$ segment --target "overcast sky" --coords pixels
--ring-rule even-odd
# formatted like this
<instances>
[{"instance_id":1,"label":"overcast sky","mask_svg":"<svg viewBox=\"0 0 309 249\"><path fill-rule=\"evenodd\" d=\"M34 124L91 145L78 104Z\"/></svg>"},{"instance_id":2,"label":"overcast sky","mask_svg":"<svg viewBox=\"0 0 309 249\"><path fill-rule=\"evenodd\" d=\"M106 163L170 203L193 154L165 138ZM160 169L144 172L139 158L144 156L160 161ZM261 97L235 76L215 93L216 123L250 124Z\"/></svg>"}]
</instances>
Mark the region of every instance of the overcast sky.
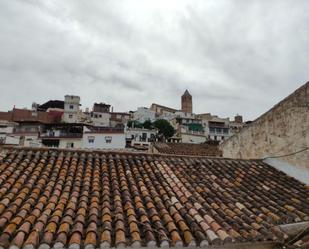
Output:
<instances>
[{"instance_id":1,"label":"overcast sky","mask_svg":"<svg viewBox=\"0 0 309 249\"><path fill-rule=\"evenodd\" d=\"M195 113L209 112L224 117L242 114L246 120L254 119L309 80L309 1L259 0L255 1L161 0L146 1L104 0L91 1L63 0L56 1L46 0L0 0L0 110L7 110L13 107L31 107L32 102L42 103L50 99L63 99L65 94L81 95L82 108L91 107L94 102L105 102L114 106L114 111L124 111L135 110L139 106L150 106L153 102L180 109L180 96L187 88L193 96L193 107Z\"/></svg>"}]
</instances>

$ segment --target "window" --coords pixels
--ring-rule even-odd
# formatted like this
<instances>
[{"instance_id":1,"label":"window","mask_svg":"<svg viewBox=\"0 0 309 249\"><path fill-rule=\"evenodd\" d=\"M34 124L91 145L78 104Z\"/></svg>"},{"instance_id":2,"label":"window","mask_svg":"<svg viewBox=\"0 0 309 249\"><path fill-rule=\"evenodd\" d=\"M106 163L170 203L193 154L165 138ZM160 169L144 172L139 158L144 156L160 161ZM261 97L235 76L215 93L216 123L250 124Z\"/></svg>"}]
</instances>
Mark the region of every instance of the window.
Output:
<instances>
[{"instance_id":1,"label":"window","mask_svg":"<svg viewBox=\"0 0 309 249\"><path fill-rule=\"evenodd\" d=\"M147 137L147 133L142 133L142 141L146 141Z\"/></svg>"},{"instance_id":2,"label":"window","mask_svg":"<svg viewBox=\"0 0 309 249\"><path fill-rule=\"evenodd\" d=\"M88 136L88 143L94 143L95 137L93 136Z\"/></svg>"},{"instance_id":3,"label":"window","mask_svg":"<svg viewBox=\"0 0 309 249\"><path fill-rule=\"evenodd\" d=\"M72 119L73 117L72 113L71 115L70 113L69 118Z\"/></svg>"},{"instance_id":4,"label":"window","mask_svg":"<svg viewBox=\"0 0 309 249\"><path fill-rule=\"evenodd\" d=\"M70 105L69 107L70 109L74 109L74 105Z\"/></svg>"},{"instance_id":5,"label":"window","mask_svg":"<svg viewBox=\"0 0 309 249\"><path fill-rule=\"evenodd\" d=\"M67 148L74 148L74 143L70 142L67 142L66 147Z\"/></svg>"},{"instance_id":6,"label":"window","mask_svg":"<svg viewBox=\"0 0 309 249\"><path fill-rule=\"evenodd\" d=\"M112 141L112 137L110 136L105 136L105 139L106 143L111 143Z\"/></svg>"}]
</instances>

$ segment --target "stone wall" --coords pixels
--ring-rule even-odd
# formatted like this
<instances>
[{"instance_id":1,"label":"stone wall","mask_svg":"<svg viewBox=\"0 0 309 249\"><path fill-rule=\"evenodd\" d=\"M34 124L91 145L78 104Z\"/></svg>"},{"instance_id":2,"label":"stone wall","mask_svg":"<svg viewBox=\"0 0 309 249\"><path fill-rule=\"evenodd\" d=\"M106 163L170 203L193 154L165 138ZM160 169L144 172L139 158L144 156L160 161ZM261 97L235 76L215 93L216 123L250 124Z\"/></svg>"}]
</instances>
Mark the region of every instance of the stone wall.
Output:
<instances>
[{"instance_id":1,"label":"stone wall","mask_svg":"<svg viewBox=\"0 0 309 249\"><path fill-rule=\"evenodd\" d=\"M263 158L269 156L287 155L309 147L309 82L308 82L298 89L267 112L257 119L249 126L242 129L240 133L236 134L225 141L220 146L223 152L223 157L242 158L246 159L251 158ZM294 155L282 157L279 159L294 165L304 167L309 169L309 149Z\"/></svg>"}]
</instances>

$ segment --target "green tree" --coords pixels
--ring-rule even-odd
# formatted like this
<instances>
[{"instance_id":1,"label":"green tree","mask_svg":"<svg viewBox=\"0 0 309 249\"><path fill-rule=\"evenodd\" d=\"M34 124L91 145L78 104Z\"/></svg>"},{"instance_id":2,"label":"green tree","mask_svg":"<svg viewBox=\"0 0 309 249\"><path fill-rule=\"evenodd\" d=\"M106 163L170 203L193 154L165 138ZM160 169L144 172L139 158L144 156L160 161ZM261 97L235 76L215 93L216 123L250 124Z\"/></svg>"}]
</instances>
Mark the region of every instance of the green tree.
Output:
<instances>
[{"instance_id":1,"label":"green tree","mask_svg":"<svg viewBox=\"0 0 309 249\"><path fill-rule=\"evenodd\" d=\"M143 124L143 127L146 129L152 129L153 127L153 125L151 121L150 120L146 120Z\"/></svg>"},{"instance_id":2,"label":"green tree","mask_svg":"<svg viewBox=\"0 0 309 249\"><path fill-rule=\"evenodd\" d=\"M155 126L158 130L160 135L161 133L166 139L172 137L174 135L175 131L172 125L166 120L162 119L159 119L154 122L154 128Z\"/></svg>"},{"instance_id":3,"label":"green tree","mask_svg":"<svg viewBox=\"0 0 309 249\"><path fill-rule=\"evenodd\" d=\"M127 126L130 128L134 127L135 128L142 128L143 127L143 123L142 125L141 123L137 121L133 121L129 120L127 123Z\"/></svg>"},{"instance_id":4,"label":"green tree","mask_svg":"<svg viewBox=\"0 0 309 249\"><path fill-rule=\"evenodd\" d=\"M134 121L130 120L127 122L127 125L130 129L132 126L133 122Z\"/></svg>"}]
</instances>

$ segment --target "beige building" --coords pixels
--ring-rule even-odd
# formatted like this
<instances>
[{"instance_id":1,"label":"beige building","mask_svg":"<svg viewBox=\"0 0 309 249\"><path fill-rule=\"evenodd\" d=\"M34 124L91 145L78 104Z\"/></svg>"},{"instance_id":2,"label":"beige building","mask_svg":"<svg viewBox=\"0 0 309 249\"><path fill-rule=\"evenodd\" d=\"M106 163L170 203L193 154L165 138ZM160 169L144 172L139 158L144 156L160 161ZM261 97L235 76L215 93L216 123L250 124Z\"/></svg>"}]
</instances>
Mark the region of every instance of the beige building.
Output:
<instances>
[{"instance_id":1,"label":"beige building","mask_svg":"<svg viewBox=\"0 0 309 249\"><path fill-rule=\"evenodd\" d=\"M79 96L69 95L65 95L64 107L63 120L64 122L69 123L78 123L79 121L79 117L81 113L80 110L80 98Z\"/></svg>"},{"instance_id":2,"label":"beige building","mask_svg":"<svg viewBox=\"0 0 309 249\"><path fill-rule=\"evenodd\" d=\"M221 144L221 148L223 152L223 157L242 158L254 158L275 157L280 156L280 159L290 164L307 168L309 168L309 85L309 81L293 93L284 99L268 111L239 132Z\"/></svg>"}]
</instances>

